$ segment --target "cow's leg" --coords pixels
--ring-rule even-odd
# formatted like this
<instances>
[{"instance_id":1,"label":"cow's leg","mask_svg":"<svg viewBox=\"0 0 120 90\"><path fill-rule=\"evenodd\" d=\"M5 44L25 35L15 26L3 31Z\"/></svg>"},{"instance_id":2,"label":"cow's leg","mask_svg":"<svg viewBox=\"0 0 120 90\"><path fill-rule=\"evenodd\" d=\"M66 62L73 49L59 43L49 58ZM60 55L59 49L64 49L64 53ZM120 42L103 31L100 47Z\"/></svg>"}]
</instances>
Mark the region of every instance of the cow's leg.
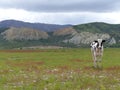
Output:
<instances>
[{"instance_id":1,"label":"cow's leg","mask_svg":"<svg viewBox=\"0 0 120 90\"><path fill-rule=\"evenodd\" d=\"M101 68L102 68L102 52L100 50L98 58L98 67Z\"/></svg>"},{"instance_id":2,"label":"cow's leg","mask_svg":"<svg viewBox=\"0 0 120 90\"><path fill-rule=\"evenodd\" d=\"M98 67L101 68L102 68L102 61L100 57Z\"/></svg>"},{"instance_id":3,"label":"cow's leg","mask_svg":"<svg viewBox=\"0 0 120 90\"><path fill-rule=\"evenodd\" d=\"M92 47L91 49L92 56L93 62L93 66L96 67L96 58L95 51Z\"/></svg>"},{"instance_id":4,"label":"cow's leg","mask_svg":"<svg viewBox=\"0 0 120 90\"><path fill-rule=\"evenodd\" d=\"M97 65L97 56L95 51L94 53L94 57L93 55L94 59L94 66L96 69Z\"/></svg>"},{"instance_id":5,"label":"cow's leg","mask_svg":"<svg viewBox=\"0 0 120 90\"><path fill-rule=\"evenodd\" d=\"M94 59L94 67L97 68L97 61L98 60Z\"/></svg>"}]
</instances>

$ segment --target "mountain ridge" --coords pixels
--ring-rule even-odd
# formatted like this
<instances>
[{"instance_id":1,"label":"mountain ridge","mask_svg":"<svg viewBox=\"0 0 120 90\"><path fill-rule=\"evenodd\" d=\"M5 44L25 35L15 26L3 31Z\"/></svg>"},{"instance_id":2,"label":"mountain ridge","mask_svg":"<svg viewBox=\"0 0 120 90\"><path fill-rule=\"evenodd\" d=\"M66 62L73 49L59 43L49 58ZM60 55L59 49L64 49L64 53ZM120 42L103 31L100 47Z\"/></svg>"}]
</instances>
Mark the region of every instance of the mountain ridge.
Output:
<instances>
[{"instance_id":1,"label":"mountain ridge","mask_svg":"<svg viewBox=\"0 0 120 90\"><path fill-rule=\"evenodd\" d=\"M52 45L64 47L89 47L90 42L94 41L96 39L101 38L106 40L106 46L111 47L120 47L120 24L110 24L102 22L94 22L85 24L73 25L66 27L58 28L56 31L55 29L50 31L51 32L46 31L42 29L35 29L28 27L25 26L27 25L20 27L12 27L17 23L13 22L15 23L11 23L11 27L5 27L8 25L5 25L6 23L3 24L6 26L2 27L0 22L0 48L15 48L36 46L43 45L52 46ZM53 26L51 26L51 27L55 26L52 24L48 24ZM9 24L10 22L7 24ZM23 22L19 22L21 23ZM24 25L24 21L23 23ZM27 24L29 24L28 22ZM31 23L30 24L31 26Z\"/></svg>"},{"instance_id":2,"label":"mountain ridge","mask_svg":"<svg viewBox=\"0 0 120 90\"><path fill-rule=\"evenodd\" d=\"M23 27L30 28L34 29L41 30L48 32L52 32L60 29L66 28L71 26L73 25L62 25L52 24L38 23L33 23L21 21L15 20L3 20L5 21L1 21L0 24L0 28L5 27L17 27L18 28Z\"/></svg>"}]
</instances>

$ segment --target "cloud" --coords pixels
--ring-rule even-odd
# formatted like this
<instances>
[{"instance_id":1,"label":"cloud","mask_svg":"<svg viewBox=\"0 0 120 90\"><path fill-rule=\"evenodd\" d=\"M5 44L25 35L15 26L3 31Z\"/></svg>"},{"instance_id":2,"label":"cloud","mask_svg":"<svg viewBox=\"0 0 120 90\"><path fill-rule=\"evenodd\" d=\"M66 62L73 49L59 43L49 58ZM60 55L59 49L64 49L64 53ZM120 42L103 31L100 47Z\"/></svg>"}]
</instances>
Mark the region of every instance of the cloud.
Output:
<instances>
[{"instance_id":1,"label":"cloud","mask_svg":"<svg viewBox=\"0 0 120 90\"><path fill-rule=\"evenodd\" d=\"M116 11L120 10L119 4L120 6L120 0L108 0L110 1L106 0L62 0L64 1L58 0L11 0L13 1L9 0L1 0L0 3L0 8L13 8L26 10L30 11L39 12L82 12L80 11L85 12L109 12Z\"/></svg>"},{"instance_id":2,"label":"cloud","mask_svg":"<svg viewBox=\"0 0 120 90\"><path fill-rule=\"evenodd\" d=\"M59 12L58 13L50 12L48 13L44 12L40 13L42 12L31 12L20 9L0 9L0 12L3 12L1 13L0 14L0 20L12 19L19 20L20 20L28 22L38 22L43 23L58 24L79 24L91 22L100 22L115 23L120 23L120 19L119 21L120 16L120 12L107 13L87 12L61 12L63 13Z\"/></svg>"},{"instance_id":3,"label":"cloud","mask_svg":"<svg viewBox=\"0 0 120 90\"><path fill-rule=\"evenodd\" d=\"M0 21L3 20L10 19L23 20L21 21L34 22L48 23L59 24L78 24L92 22L99 22L116 23L120 23L120 19L119 21L120 15L120 0L62 0L64 1L58 0L11 0L0 0Z\"/></svg>"}]
</instances>

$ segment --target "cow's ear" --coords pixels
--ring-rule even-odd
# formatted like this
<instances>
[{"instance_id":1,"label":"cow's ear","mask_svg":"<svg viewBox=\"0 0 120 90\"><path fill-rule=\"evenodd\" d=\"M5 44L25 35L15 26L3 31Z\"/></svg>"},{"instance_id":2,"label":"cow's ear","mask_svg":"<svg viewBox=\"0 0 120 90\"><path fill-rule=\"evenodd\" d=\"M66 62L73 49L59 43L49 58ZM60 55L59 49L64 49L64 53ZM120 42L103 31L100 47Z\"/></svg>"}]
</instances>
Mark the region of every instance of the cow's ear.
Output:
<instances>
[{"instance_id":1,"label":"cow's ear","mask_svg":"<svg viewBox=\"0 0 120 90\"><path fill-rule=\"evenodd\" d=\"M93 41L96 43L99 41L95 40Z\"/></svg>"},{"instance_id":2,"label":"cow's ear","mask_svg":"<svg viewBox=\"0 0 120 90\"><path fill-rule=\"evenodd\" d=\"M106 40L102 40L102 42L106 42Z\"/></svg>"}]
</instances>

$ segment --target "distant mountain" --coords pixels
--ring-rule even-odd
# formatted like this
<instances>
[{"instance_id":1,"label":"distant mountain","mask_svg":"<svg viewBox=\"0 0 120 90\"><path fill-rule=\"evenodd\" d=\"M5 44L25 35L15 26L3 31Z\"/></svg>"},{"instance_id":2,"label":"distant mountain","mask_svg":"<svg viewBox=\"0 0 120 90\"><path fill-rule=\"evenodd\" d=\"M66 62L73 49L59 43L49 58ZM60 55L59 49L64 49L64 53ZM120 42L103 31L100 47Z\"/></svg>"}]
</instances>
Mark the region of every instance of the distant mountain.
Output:
<instances>
[{"instance_id":1,"label":"distant mountain","mask_svg":"<svg viewBox=\"0 0 120 90\"><path fill-rule=\"evenodd\" d=\"M3 20L5 21L1 21L0 24L0 28L9 27L11 27L22 28L20 27L24 28L22 27L27 28L31 28L37 30L42 30L47 32L51 32L61 29L66 28L71 26L73 25L64 25L50 24L36 23L32 23L20 21L14 20Z\"/></svg>"},{"instance_id":2,"label":"distant mountain","mask_svg":"<svg viewBox=\"0 0 120 90\"><path fill-rule=\"evenodd\" d=\"M11 20L7 20L5 21L0 22L0 49L9 49L27 47L38 47L42 45L45 46L54 46L71 47L90 47L90 43L95 40L99 38L105 39L106 41L105 46L108 47L120 47L120 24L110 24L99 22L90 23L77 25L72 26L56 25L59 26L61 27L59 28L46 30L43 28L35 29L35 28L39 28L35 25L41 26L41 27L47 24L39 24L29 23L18 21ZM52 24L47 25L46 27L49 26L52 28L56 27L57 26ZM33 27L34 26L34 29Z\"/></svg>"}]
</instances>

